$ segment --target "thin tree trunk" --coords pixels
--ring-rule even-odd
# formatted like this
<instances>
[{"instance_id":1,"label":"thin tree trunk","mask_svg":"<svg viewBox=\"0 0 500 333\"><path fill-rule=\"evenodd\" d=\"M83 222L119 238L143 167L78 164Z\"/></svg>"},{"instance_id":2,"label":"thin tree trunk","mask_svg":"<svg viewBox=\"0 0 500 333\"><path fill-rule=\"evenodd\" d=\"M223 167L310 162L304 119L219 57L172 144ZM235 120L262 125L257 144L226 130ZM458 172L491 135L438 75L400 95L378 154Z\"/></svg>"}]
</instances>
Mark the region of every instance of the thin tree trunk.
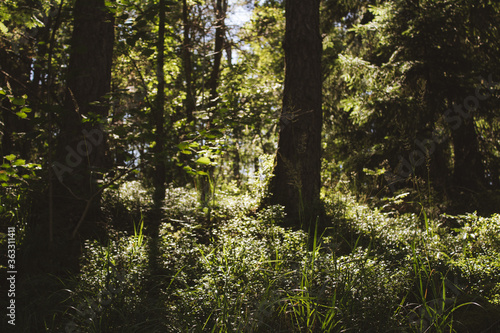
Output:
<instances>
[{"instance_id":1,"label":"thin tree trunk","mask_svg":"<svg viewBox=\"0 0 500 333\"><path fill-rule=\"evenodd\" d=\"M164 114L165 96L165 75L164 71L165 57L165 22L166 18L165 7L165 0L159 0L159 23L157 47L157 67L156 74L158 83L157 90L157 94L154 107L152 110L152 119L155 129L155 142L153 160L154 167L153 182L154 189L153 198L153 209L150 215L150 220L147 227L147 232L151 238L151 242L149 254L149 262L152 274L156 274L158 270L158 265L157 261L158 253L158 243L159 231L162 214L162 208L165 197L166 165L165 166L164 152L165 146L164 142L165 138Z\"/></svg>"},{"instance_id":2,"label":"thin tree trunk","mask_svg":"<svg viewBox=\"0 0 500 333\"><path fill-rule=\"evenodd\" d=\"M184 72L186 84L186 98L184 101L184 105L188 124L194 121L193 113L195 109L196 105L195 97L193 93L192 74L191 49L190 25L189 18L189 9L187 4L187 0L183 0L183 24L184 28L183 37L183 56Z\"/></svg>"},{"instance_id":3,"label":"thin tree trunk","mask_svg":"<svg viewBox=\"0 0 500 333\"><path fill-rule=\"evenodd\" d=\"M155 172L153 181L155 190L154 195L154 204L157 208L161 206L165 197L165 188L166 172L165 161L163 157L165 133L164 120L165 88L165 78L164 67L165 59L164 55L165 51L165 46L164 42L165 36L165 0L160 0L159 5L159 27L157 47L157 67L156 74L158 83L156 100L154 109L152 111L152 118L155 128L154 166Z\"/></svg>"},{"instance_id":4,"label":"thin tree trunk","mask_svg":"<svg viewBox=\"0 0 500 333\"><path fill-rule=\"evenodd\" d=\"M239 143L240 137L241 135L240 130L237 126L236 128L235 126L233 136L234 134L234 145L233 152L234 156L233 161L233 176L236 181L237 185L240 186L241 184L241 175L240 171L241 163L241 159Z\"/></svg>"}]
</instances>

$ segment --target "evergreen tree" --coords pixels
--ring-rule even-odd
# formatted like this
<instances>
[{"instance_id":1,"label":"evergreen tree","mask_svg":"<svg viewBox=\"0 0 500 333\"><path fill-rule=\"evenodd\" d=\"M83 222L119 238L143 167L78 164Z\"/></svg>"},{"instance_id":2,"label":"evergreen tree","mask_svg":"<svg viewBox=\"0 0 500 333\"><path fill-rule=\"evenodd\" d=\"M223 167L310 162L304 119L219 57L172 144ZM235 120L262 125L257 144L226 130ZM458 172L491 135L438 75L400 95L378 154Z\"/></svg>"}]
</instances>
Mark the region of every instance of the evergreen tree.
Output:
<instances>
[{"instance_id":1,"label":"evergreen tree","mask_svg":"<svg viewBox=\"0 0 500 333\"><path fill-rule=\"evenodd\" d=\"M321 89L322 85L321 64L321 53L322 47L319 29L319 1L309 1L287 0L285 4L285 12L286 22L284 46L285 56L285 77L283 99L283 107L281 112L278 148L276 156L276 163L270 185L271 203L284 205L291 225L300 226L307 228L313 224L320 207L321 138L322 122Z\"/></svg>"}]
</instances>

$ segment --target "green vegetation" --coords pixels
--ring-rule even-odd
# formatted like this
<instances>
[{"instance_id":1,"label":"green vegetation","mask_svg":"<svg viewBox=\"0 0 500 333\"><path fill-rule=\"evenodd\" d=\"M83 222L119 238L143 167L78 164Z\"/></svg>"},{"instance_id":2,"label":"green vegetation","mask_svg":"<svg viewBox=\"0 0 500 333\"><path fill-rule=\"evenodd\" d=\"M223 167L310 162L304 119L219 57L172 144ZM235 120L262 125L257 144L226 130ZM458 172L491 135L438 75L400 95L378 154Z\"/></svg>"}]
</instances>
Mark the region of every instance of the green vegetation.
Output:
<instances>
[{"instance_id":1,"label":"green vegetation","mask_svg":"<svg viewBox=\"0 0 500 333\"><path fill-rule=\"evenodd\" d=\"M209 221L194 190L170 187L167 191L164 219L160 229L160 271L153 275L148 266L148 249L151 239L143 233L139 202L150 196L135 181L105 194L109 208L119 202L128 203L130 208L120 208L132 220L128 225L117 219L110 221L108 242L87 241L81 259L81 273L68 279L38 281L34 277L24 281L19 298L32 297L29 286L49 286L44 313L37 311L35 317L27 307L19 325L26 330L45 327L50 331L91 332L337 332L348 330L359 332L375 331L436 332L477 332L498 326L500 298L500 245L498 238L500 214L486 218L475 215L429 217L423 209L420 214L398 214L394 211L382 212L359 203L347 192L331 192L324 198L333 227L323 231L311 230L309 235L303 231L286 229L280 226L284 214L281 206L272 206L257 211L258 198L229 187L218 189Z\"/></svg>"},{"instance_id":2,"label":"green vegetation","mask_svg":"<svg viewBox=\"0 0 500 333\"><path fill-rule=\"evenodd\" d=\"M73 0L1 0L0 5L0 282L1 332L248 332L500 332L500 2L487 0Z\"/></svg>"}]
</instances>

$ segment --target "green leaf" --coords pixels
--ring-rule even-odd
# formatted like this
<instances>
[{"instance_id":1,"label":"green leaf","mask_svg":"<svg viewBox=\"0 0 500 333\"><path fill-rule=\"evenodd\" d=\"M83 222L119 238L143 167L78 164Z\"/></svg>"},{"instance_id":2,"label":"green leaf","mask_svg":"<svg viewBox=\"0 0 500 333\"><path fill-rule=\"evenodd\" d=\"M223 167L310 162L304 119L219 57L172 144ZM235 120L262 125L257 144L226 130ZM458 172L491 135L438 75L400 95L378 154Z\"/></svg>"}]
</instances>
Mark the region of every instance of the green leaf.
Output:
<instances>
[{"instance_id":1,"label":"green leaf","mask_svg":"<svg viewBox=\"0 0 500 333\"><path fill-rule=\"evenodd\" d=\"M27 164L26 164L23 166L29 169L41 169L41 165L37 163L29 163Z\"/></svg>"},{"instance_id":2,"label":"green leaf","mask_svg":"<svg viewBox=\"0 0 500 333\"><path fill-rule=\"evenodd\" d=\"M16 112L16 115L22 119L23 119L27 118L27 114L23 112Z\"/></svg>"},{"instance_id":3,"label":"green leaf","mask_svg":"<svg viewBox=\"0 0 500 333\"><path fill-rule=\"evenodd\" d=\"M25 99L20 97L15 97L11 98L11 103L18 106L22 106L25 105Z\"/></svg>"},{"instance_id":4,"label":"green leaf","mask_svg":"<svg viewBox=\"0 0 500 333\"><path fill-rule=\"evenodd\" d=\"M209 174L207 172L203 171L198 171L196 172L199 176L200 175L208 176Z\"/></svg>"},{"instance_id":5,"label":"green leaf","mask_svg":"<svg viewBox=\"0 0 500 333\"><path fill-rule=\"evenodd\" d=\"M191 167L187 166L183 166L185 167L183 168L188 174L192 175L196 175L196 174Z\"/></svg>"},{"instance_id":6,"label":"green leaf","mask_svg":"<svg viewBox=\"0 0 500 333\"><path fill-rule=\"evenodd\" d=\"M189 143L184 141L184 142L179 143L177 146L181 151L184 150L189 147Z\"/></svg>"},{"instance_id":7,"label":"green leaf","mask_svg":"<svg viewBox=\"0 0 500 333\"><path fill-rule=\"evenodd\" d=\"M196 163L204 165L207 165L211 163L211 160L207 157L200 157L196 162Z\"/></svg>"},{"instance_id":8,"label":"green leaf","mask_svg":"<svg viewBox=\"0 0 500 333\"><path fill-rule=\"evenodd\" d=\"M5 172L1 171L0 172L0 181L8 181L9 179L8 175Z\"/></svg>"},{"instance_id":9,"label":"green leaf","mask_svg":"<svg viewBox=\"0 0 500 333\"><path fill-rule=\"evenodd\" d=\"M1 21L0 24L0 31L5 34L9 33L8 32L8 29Z\"/></svg>"},{"instance_id":10,"label":"green leaf","mask_svg":"<svg viewBox=\"0 0 500 333\"><path fill-rule=\"evenodd\" d=\"M26 160L22 159L17 159L13 164L13 165L18 166L20 166L26 164Z\"/></svg>"},{"instance_id":11,"label":"green leaf","mask_svg":"<svg viewBox=\"0 0 500 333\"><path fill-rule=\"evenodd\" d=\"M188 150L182 150L181 153L184 154L188 155L192 154L192 151Z\"/></svg>"},{"instance_id":12,"label":"green leaf","mask_svg":"<svg viewBox=\"0 0 500 333\"><path fill-rule=\"evenodd\" d=\"M17 173L15 172L17 171L12 168L8 168L5 170L4 171L6 174L15 176Z\"/></svg>"},{"instance_id":13,"label":"green leaf","mask_svg":"<svg viewBox=\"0 0 500 333\"><path fill-rule=\"evenodd\" d=\"M4 157L4 158L8 160L8 161L12 161L17 157L13 154L11 154Z\"/></svg>"},{"instance_id":14,"label":"green leaf","mask_svg":"<svg viewBox=\"0 0 500 333\"><path fill-rule=\"evenodd\" d=\"M20 111L20 112L29 113L33 110L32 109L28 107L23 107Z\"/></svg>"}]
</instances>

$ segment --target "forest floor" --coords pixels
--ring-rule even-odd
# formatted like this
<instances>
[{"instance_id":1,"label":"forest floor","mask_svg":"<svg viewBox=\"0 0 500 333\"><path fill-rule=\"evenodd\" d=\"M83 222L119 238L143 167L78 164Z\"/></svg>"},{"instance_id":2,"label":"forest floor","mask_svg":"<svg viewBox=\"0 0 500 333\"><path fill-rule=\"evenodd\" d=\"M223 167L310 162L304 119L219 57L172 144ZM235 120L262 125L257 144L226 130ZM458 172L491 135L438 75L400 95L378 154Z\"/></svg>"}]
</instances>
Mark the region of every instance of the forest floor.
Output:
<instances>
[{"instance_id":1,"label":"forest floor","mask_svg":"<svg viewBox=\"0 0 500 333\"><path fill-rule=\"evenodd\" d=\"M143 228L147 222L143 209L151 202L136 182L121 186L120 191L108 192L105 199L109 238L106 242L86 241L79 275L64 279L52 276L34 276L22 283L19 304L27 304L18 312L19 331L78 332L346 332L500 332L500 215L482 217L475 214L430 216L423 207L419 212L402 214L390 209L380 210L358 202L348 193L333 193L324 197L327 213L331 222L326 230L290 230L279 226L284 216L282 207L273 206L257 211L257 195L233 190L219 191L212 202L200 205L196 191L183 188L168 188L160 234L157 256L151 260L151 243ZM400 197L391 201L396 204L404 198Z\"/></svg>"}]
</instances>

